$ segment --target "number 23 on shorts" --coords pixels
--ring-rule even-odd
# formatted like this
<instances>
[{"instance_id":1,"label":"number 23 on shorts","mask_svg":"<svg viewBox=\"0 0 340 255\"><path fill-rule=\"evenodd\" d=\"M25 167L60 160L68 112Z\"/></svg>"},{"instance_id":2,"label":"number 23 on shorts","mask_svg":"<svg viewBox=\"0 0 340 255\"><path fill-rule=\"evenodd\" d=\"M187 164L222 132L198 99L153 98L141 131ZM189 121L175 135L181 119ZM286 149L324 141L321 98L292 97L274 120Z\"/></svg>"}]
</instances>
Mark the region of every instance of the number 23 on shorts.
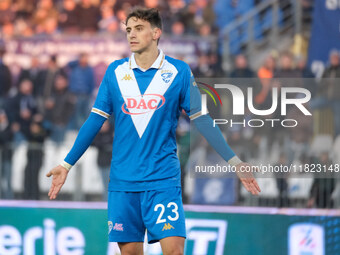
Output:
<instances>
[{"instance_id":1,"label":"number 23 on shorts","mask_svg":"<svg viewBox=\"0 0 340 255\"><path fill-rule=\"evenodd\" d=\"M160 203L156 205L155 204L154 210L155 212L159 212L158 218L157 219L156 224L163 223L167 221L167 219L171 221L177 221L179 217L178 209L178 205L174 202L169 202L166 206ZM169 212L167 216L164 216L165 210L171 210L171 212Z\"/></svg>"}]
</instances>

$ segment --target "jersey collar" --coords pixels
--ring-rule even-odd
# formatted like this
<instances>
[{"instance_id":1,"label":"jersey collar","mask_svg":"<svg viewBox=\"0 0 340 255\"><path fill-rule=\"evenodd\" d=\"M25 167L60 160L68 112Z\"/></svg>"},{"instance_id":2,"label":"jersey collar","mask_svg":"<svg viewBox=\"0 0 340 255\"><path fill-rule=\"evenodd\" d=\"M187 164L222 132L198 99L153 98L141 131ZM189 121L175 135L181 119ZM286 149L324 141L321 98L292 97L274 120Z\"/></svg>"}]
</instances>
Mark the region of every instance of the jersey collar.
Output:
<instances>
[{"instance_id":1,"label":"jersey collar","mask_svg":"<svg viewBox=\"0 0 340 255\"><path fill-rule=\"evenodd\" d=\"M159 50L159 54L157 58L150 68L160 69L163 65L164 64L164 60L165 56L162 50ZM144 72L146 71L146 70L138 66L135 60L134 53L132 53L130 58L129 61L129 65L130 69L134 69L137 68Z\"/></svg>"}]
</instances>

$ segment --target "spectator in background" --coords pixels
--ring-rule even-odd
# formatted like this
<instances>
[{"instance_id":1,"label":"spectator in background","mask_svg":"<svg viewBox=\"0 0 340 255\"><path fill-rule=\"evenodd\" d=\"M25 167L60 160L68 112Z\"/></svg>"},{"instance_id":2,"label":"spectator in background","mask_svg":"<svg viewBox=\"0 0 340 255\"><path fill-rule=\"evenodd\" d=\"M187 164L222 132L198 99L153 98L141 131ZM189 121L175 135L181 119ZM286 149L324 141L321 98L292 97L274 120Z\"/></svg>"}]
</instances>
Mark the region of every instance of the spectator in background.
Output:
<instances>
[{"instance_id":1,"label":"spectator in background","mask_svg":"<svg viewBox=\"0 0 340 255\"><path fill-rule=\"evenodd\" d=\"M235 56L234 66L236 67L231 71L230 76L230 78L251 78L255 77L255 74L249 67L247 58L242 54Z\"/></svg>"},{"instance_id":2,"label":"spectator in background","mask_svg":"<svg viewBox=\"0 0 340 255\"><path fill-rule=\"evenodd\" d=\"M306 57L302 56L299 56L297 59L297 68L301 73L303 78L315 78L315 76L311 70L307 65L307 61Z\"/></svg>"},{"instance_id":3,"label":"spectator in background","mask_svg":"<svg viewBox=\"0 0 340 255\"><path fill-rule=\"evenodd\" d=\"M33 16L33 22L35 26L35 32L38 34L43 34L47 32L46 29L46 22L50 22L51 21L47 21L51 19L57 20L58 16L58 11L54 8L53 1L51 0L40 0L37 5L37 8Z\"/></svg>"},{"instance_id":4,"label":"spectator in background","mask_svg":"<svg viewBox=\"0 0 340 255\"><path fill-rule=\"evenodd\" d=\"M282 87L303 87L301 71L295 68L293 55L287 51L281 54L278 61L279 65L274 72L274 76L271 80L270 87L272 89L276 88L278 98L281 98L280 89ZM273 129L268 126L268 128L264 130L268 141L268 151L270 151L273 145L277 144L286 152L290 146L289 143L289 139L285 139L291 134L289 132L290 130L279 125ZM278 104L275 112L266 117L269 117L281 121L284 119L284 115L281 114L281 104ZM272 97L272 93L271 91L266 100L262 105L262 109L270 109L273 102ZM295 94L291 93L289 98L294 98L298 96L298 93ZM290 111L291 105L287 105L287 111Z\"/></svg>"},{"instance_id":5,"label":"spectator in background","mask_svg":"<svg viewBox=\"0 0 340 255\"><path fill-rule=\"evenodd\" d=\"M340 77L340 54L338 50L332 50L330 54L330 58L329 60L330 64L326 69L323 75L323 87L326 91L327 98L330 102L332 107L334 117L335 131L335 136L340 135L340 83L339 85Z\"/></svg>"},{"instance_id":6,"label":"spectator in background","mask_svg":"<svg viewBox=\"0 0 340 255\"><path fill-rule=\"evenodd\" d=\"M79 32L78 21L78 19L76 11L76 4L75 0L63 0L62 8L59 15L59 26L61 30L65 33L70 34Z\"/></svg>"},{"instance_id":7,"label":"spectator in background","mask_svg":"<svg viewBox=\"0 0 340 255\"><path fill-rule=\"evenodd\" d=\"M206 23L203 23L199 28L198 34L203 37L206 37L211 36L211 26Z\"/></svg>"},{"instance_id":8,"label":"spectator in background","mask_svg":"<svg viewBox=\"0 0 340 255\"><path fill-rule=\"evenodd\" d=\"M1 198L9 199L13 199L13 194L11 185L12 167L12 158L13 150L12 145L14 134L15 129L13 128L11 123L7 116L7 114L4 108L0 106L0 159L1 157L0 166L0 190Z\"/></svg>"},{"instance_id":9,"label":"spectator in background","mask_svg":"<svg viewBox=\"0 0 340 255\"><path fill-rule=\"evenodd\" d=\"M84 53L80 55L79 60L73 61L68 64L69 69L70 67L69 82L69 89L71 93L75 96L76 100L74 116L73 120L74 122L74 128L79 129L84 121L85 121L88 115L90 107L90 102L91 96L95 86L95 80L93 68L88 64L88 54Z\"/></svg>"},{"instance_id":10,"label":"spectator in background","mask_svg":"<svg viewBox=\"0 0 340 255\"><path fill-rule=\"evenodd\" d=\"M245 96L248 94L248 88L252 88L253 98L257 96L261 88L260 82L253 71L249 66L248 61L245 55L240 54L235 57L234 65L234 69L230 72L230 82L234 85L241 89ZM242 152L245 158L257 157L259 142L260 140L259 135L260 129L253 129L250 125L246 124L244 128L233 128L233 136L234 142L240 142L240 144L243 144L245 149ZM244 116L238 116L241 122L243 118L247 122L253 117L252 113L246 107ZM255 108L258 107L254 104Z\"/></svg>"},{"instance_id":11,"label":"spectator in background","mask_svg":"<svg viewBox=\"0 0 340 255\"><path fill-rule=\"evenodd\" d=\"M213 9L212 2L213 1L207 0L194 0L194 2L197 8L196 10L195 17L195 22L198 27L204 24L205 23L209 25L211 27L213 27L215 23L215 13Z\"/></svg>"},{"instance_id":12,"label":"spectator in background","mask_svg":"<svg viewBox=\"0 0 340 255\"><path fill-rule=\"evenodd\" d=\"M196 68L192 70L193 74L197 77L202 77L200 78L208 77L212 77L214 71L211 69L210 64L210 60L208 55L206 54L202 54L199 56L198 63L198 64Z\"/></svg>"},{"instance_id":13,"label":"spectator in background","mask_svg":"<svg viewBox=\"0 0 340 255\"><path fill-rule=\"evenodd\" d=\"M144 6L147 8L158 8L159 6L159 0L144 0Z\"/></svg>"},{"instance_id":14,"label":"spectator in background","mask_svg":"<svg viewBox=\"0 0 340 255\"><path fill-rule=\"evenodd\" d=\"M334 118L334 122L335 136L340 135L340 88L339 84L340 78L340 56L338 50L333 50L330 54L330 58L329 60L330 64L325 70L317 92L318 97L311 101L310 105L313 110L328 107L332 109Z\"/></svg>"},{"instance_id":15,"label":"spectator in background","mask_svg":"<svg viewBox=\"0 0 340 255\"><path fill-rule=\"evenodd\" d=\"M328 152L323 152L319 157L315 159L315 164L320 164L326 168L328 172L322 174L321 179L320 176L315 177L311 188L310 195L310 199L308 200L307 207L328 208L332 208L333 206L332 194L335 188L335 178L333 171L328 170L332 164L331 160L330 160ZM319 174L321 173L316 173Z\"/></svg>"},{"instance_id":16,"label":"spectator in background","mask_svg":"<svg viewBox=\"0 0 340 255\"><path fill-rule=\"evenodd\" d=\"M280 68L275 71L274 76L276 78L302 78L302 74L300 70L294 68L294 62L293 55L289 52L283 52L279 58Z\"/></svg>"},{"instance_id":17,"label":"spectator in background","mask_svg":"<svg viewBox=\"0 0 340 255\"><path fill-rule=\"evenodd\" d=\"M262 65L258 71L257 75L260 80L261 84L261 90L255 99L256 104L257 104L263 109L270 109L268 108L271 95L269 92L271 88L271 81L274 76L274 75L276 64L275 60L270 54L265 60L263 65Z\"/></svg>"},{"instance_id":18,"label":"spectator in background","mask_svg":"<svg viewBox=\"0 0 340 255\"><path fill-rule=\"evenodd\" d=\"M154 8L158 9L161 14L163 30L164 33L170 33L171 31L171 26L174 21L175 16L171 16L171 14L169 11L170 8L169 5L168 1L160 0L146 0L142 1L144 2L143 6L144 6L147 8Z\"/></svg>"},{"instance_id":19,"label":"spectator in background","mask_svg":"<svg viewBox=\"0 0 340 255\"><path fill-rule=\"evenodd\" d=\"M4 0L0 1L0 26L1 26L8 22L13 23L15 17L15 13L11 7L11 0Z\"/></svg>"},{"instance_id":20,"label":"spectator in background","mask_svg":"<svg viewBox=\"0 0 340 255\"><path fill-rule=\"evenodd\" d=\"M163 7L163 10L161 14L162 16L163 23L165 23L164 29L163 33L171 33L172 35L172 28L175 23L179 22L183 24L184 26L184 16L186 3L182 0L172 0L168 1L163 1L166 2L166 6ZM172 25L169 27L167 26Z\"/></svg>"},{"instance_id":21,"label":"spectator in background","mask_svg":"<svg viewBox=\"0 0 340 255\"><path fill-rule=\"evenodd\" d=\"M297 60L297 69L301 72L302 76L302 78L306 78L303 80L303 84L304 88L305 88L311 92L312 97L313 99L316 94L317 86L315 79L315 76L311 70L307 65L307 61L305 57L301 56L299 56Z\"/></svg>"},{"instance_id":22,"label":"spectator in background","mask_svg":"<svg viewBox=\"0 0 340 255\"><path fill-rule=\"evenodd\" d=\"M98 150L98 152L97 163L101 174L104 190L102 197L103 201L107 201L109 177L110 173L111 160L112 156L113 129L113 128L109 121L105 121L101 129L95 138L93 142L93 146L95 146Z\"/></svg>"},{"instance_id":23,"label":"spectator in background","mask_svg":"<svg viewBox=\"0 0 340 255\"><path fill-rule=\"evenodd\" d=\"M44 23L44 29L43 34L46 35L54 35L58 33L59 33L58 26L58 22L57 18L53 17L50 17L46 19Z\"/></svg>"},{"instance_id":24,"label":"spectator in background","mask_svg":"<svg viewBox=\"0 0 340 255\"><path fill-rule=\"evenodd\" d=\"M17 0L12 3L13 9L16 13L16 18L20 18L25 19L31 18L32 15L37 1L35 0Z\"/></svg>"},{"instance_id":25,"label":"spectator in background","mask_svg":"<svg viewBox=\"0 0 340 255\"><path fill-rule=\"evenodd\" d=\"M180 21L176 21L172 24L171 28L171 32L172 36L177 37L181 37L185 32L185 28L184 24Z\"/></svg>"},{"instance_id":26,"label":"spectator in background","mask_svg":"<svg viewBox=\"0 0 340 255\"><path fill-rule=\"evenodd\" d=\"M303 86L302 74L301 70L296 69L294 60L293 56L290 52L286 51L281 54L279 60L279 68L275 71L274 75L274 79L272 83L272 87L276 87L278 90L278 96L282 96L280 94L280 89L282 86L285 87L298 87L302 88ZM279 103L275 118L276 117L282 120L283 116L278 112L281 111L281 106ZM297 96L299 94L291 94L290 96L293 98ZM290 104L287 108L288 111L291 106ZM287 131L287 129L282 129L282 131Z\"/></svg>"},{"instance_id":27,"label":"spectator in background","mask_svg":"<svg viewBox=\"0 0 340 255\"><path fill-rule=\"evenodd\" d=\"M51 56L47 64L47 68L46 69L41 71L42 80L42 84L39 88L39 90L37 94L38 98L37 98L39 106L39 111L44 114L45 105L44 107L44 102L46 99L51 97L53 92L55 82L58 75L62 75L66 76L66 74L62 69L58 67L57 62L57 58L55 55Z\"/></svg>"},{"instance_id":28,"label":"spectator in background","mask_svg":"<svg viewBox=\"0 0 340 255\"><path fill-rule=\"evenodd\" d=\"M212 2L207 0L193 0L188 6L185 11L185 13L183 17L184 18L183 22L187 25L188 32L194 34L198 34L200 27L205 23L209 25L207 26L213 27L215 23L215 14L212 7Z\"/></svg>"},{"instance_id":29,"label":"spectator in background","mask_svg":"<svg viewBox=\"0 0 340 255\"><path fill-rule=\"evenodd\" d=\"M30 21L23 18L17 18L15 21L15 35L18 35L24 37L30 37L34 35L33 27Z\"/></svg>"},{"instance_id":30,"label":"spectator in background","mask_svg":"<svg viewBox=\"0 0 340 255\"><path fill-rule=\"evenodd\" d=\"M290 141L288 144L287 152L286 152L288 163L289 164L293 163L294 160L298 160L301 156L307 154L310 146L310 141L313 136L313 117L309 115L305 115L296 107L290 107L287 113L287 119L293 119L298 122L297 126L289 129L289 135ZM304 106L309 110L308 104Z\"/></svg>"},{"instance_id":31,"label":"spectator in background","mask_svg":"<svg viewBox=\"0 0 340 255\"><path fill-rule=\"evenodd\" d=\"M322 78L330 78L334 79L336 78L340 78L340 54L338 50L332 50L330 54L329 61L329 65L325 70L323 74ZM339 98L340 98L340 85L335 82L330 82L332 83L321 84L325 87L322 87L322 88L330 99L334 97Z\"/></svg>"},{"instance_id":32,"label":"spectator in background","mask_svg":"<svg viewBox=\"0 0 340 255\"><path fill-rule=\"evenodd\" d=\"M117 18L114 15L114 11L112 7L108 4L105 4L103 3L100 8L101 15L101 19L98 24L100 31L105 32L115 33L116 32L119 30L119 26Z\"/></svg>"},{"instance_id":33,"label":"spectator in background","mask_svg":"<svg viewBox=\"0 0 340 255\"><path fill-rule=\"evenodd\" d=\"M1 83L0 90L0 104L1 104L2 99L6 97L7 96L9 91L11 88L12 84L12 80L11 73L8 67L3 61L3 57L6 51L5 48L5 47L0 41L0 79Z\"/></svg>"},{"instance_id":34,"label":"spectator in background","mask_svg":"<svg viewBox=\"0 0 340 255\"><path fill-rule=\"evenodd\" d=\"M81 0L80 4L77 5L76 9L77 17L77 21L81 32L85 32L92 33L96 32L98 29L98 22L100 19L100 11L98 7L92 4L91 0Z\"/></svg>"},{"instance_id":35,"label":"spectator in background","mask_svg":"<svg viewBox=\"0 0 340 255\"><path fill-rule=\"evenodd\" d=\"M39 172L41 168L43 159L43 145L44 141L47 136L47 130L43 126L43 120L41 115L34 115L29 125L29 129L27 135L28 146L27 151L27 163L25 169L24 190L23 199L38 200L40 196L39 191Z\"/></svg>"},{"instance_id":36,"label":"spectator in background","mask_svg":"<svg viewBox=\"0 0 340 255\"><path fill-rule=\"evenodd\" d=\"M194 3L195 2L190 2L186 7L183 13L183 23L186 24L186 32L189 34L195 34L196 32L196 24L194 19L197 7L196 6Z\"/></svg>"},{"instance_id":37,"label":"spectator in background","mask_svg":"<svg viewBox=\"0 0 340 255\"><path fill-rule=\"evenodd\" d=\"M278 207L287 207L289 206L288 195L288 183L287 181L288 175L289 174L278 171L280 172L275 173L276 183L277 188L279 192L278 201ZM288 164L286 155L283 153L281 153L280 156L278 163L274 166L279 168L283 166L287 166Z\"/></svg>"},{"instance_id":38,"label":"spectator in background","mask_svg":"<svg viewBox=\"0 0 340 255\"><path fill-rule=\"evenodd\" d=\"M44 80L44 76L43 72L40 67L40 62L38 57L36 56L32 56L31 61L30 67L26 69L22 69L19 75L17 83L18 85L19 86L23 80L28 80L32 82L33 86L33 95L38 97L39 93L41 93Z\"/></svg>"},{"instance_id":39,"label":"spectator in background","mask_svg":"<svg viewBox=\"0 0 340 255\"><path fill-rule=\"evenodd\" d=\"M120 9L124 9L123 5L126 4L127 1L123 0L115 0L114 9L115 9L115 13ZM129 0L128 2L130 6L130 7L135 6L143 5L144 4L144 0ZM110 1L111 0L107 1L110 2ZM125 11L127 11L126 9Z\"/></svg>"},{"instance_id":40,"label":"spectator in background","mask_svg":"<svg viewBox=\"0 0 340 255\"><path fill-rule=\"evenodd\" d=\"M51 134L50 138L58 147L64 141L64 137L66 132L67 126L73 113L75 101L74 95L73 97L68 90L68 79L63 75L59 74L55 77L53 87L54 85L53 92L46 98L44 106L46 110L45 115L48 122L51 130Z\"/></svg>"},{"instance_id":41,"label":"spectator in background","mask_svg":"<svg viewBox=\"0 0 340 255\"><path fill-rule=\"evenodd\" d=\"M182 11L185 7L186 3L184 0L169 0L171 1L167 1L169 2L169 6L170 12L172 16L176 15Z\"/></svg>"},{"instance_id":42,"label":"spectator in background","mask_svg":"<svg viewBox=\"0 0 340 255\"><path fill-rule=\"evenodd\" d=\"M1 31L0 37L4 38L5 39L11 39L15 34L15 29L14 24L10 22L6 22L1 28L2 28Z\"/></svg>"},{"instance_id":43,"label":"spectator in background","mask_svg":"<svg viewBox=\"0 0 340 255\"><path fill-rule=\"evenodd\" d=\"M21 141L26 138L27 139L29 135L30 131L30 125L32 117L37 113L37 103L33 95L33 84L30 80L26 79L22 80L19 86L19 91L16 96L15 96L9 100L8 104L10 111L8 116L11 122L19 128L17 128L21 132L17 134L17 140Z\"/></svg>"},{"instance_id":44,"label":"spectator in background","mask_svg":"<svg viewBox=\"0 0 340 255\"><path fill-rule=\"evenodd\" d=\"M225 74L222 68L220 57L216 52L212 51L210 51L208 55L209 59L210 67L213 71L213 76L216 77L225 77Z\"/></svg>"},{"instance_id":45,"label":"spectator in background","mask_svg":"<svg viewBox=\"0 0 340 255\"><path fill-rule=\"evenodd\" d=\"M118 5L118 4L116 5L120 7L115 11L116 16L119 21L120 26L120 30L125 33L125 28L126 28L125 24L126 16L127 18L127 13L129 13L133 5L132 5L130 1L128 2L121 1L123 2Z\"/></svg>"}]
</instances>

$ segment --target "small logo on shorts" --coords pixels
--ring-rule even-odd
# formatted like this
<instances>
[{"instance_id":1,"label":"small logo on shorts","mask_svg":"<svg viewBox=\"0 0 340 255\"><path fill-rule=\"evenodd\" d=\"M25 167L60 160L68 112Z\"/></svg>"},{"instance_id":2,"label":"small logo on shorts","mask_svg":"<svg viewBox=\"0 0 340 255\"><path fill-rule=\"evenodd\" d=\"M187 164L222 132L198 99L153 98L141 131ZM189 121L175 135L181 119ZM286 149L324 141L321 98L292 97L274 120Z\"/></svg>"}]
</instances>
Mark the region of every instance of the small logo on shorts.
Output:
<instances>
[{"instance_id":1,"label":"small logo on shorts","mask_svg":"<svg viewBox=\"0 0 340 255\"><path fill-rule=\"evenodd\" d=\"M108 221L108 226L109 230L108 233L110 233L111 232L113 228L113 224L112 221Z\"/></svg>"},{"instance_id":2,"label":"small logo on shorts","mask_svg":"<svg viewBox=\"0 0 340 255\"><path fill-rule=\"evenodd\" d=\"M123 231L123 224L115 223L114 228L113 226L113 230L119 231Z\"/></svg>"},{"instance_id":3,"label":"small logo on shorts","mask_svg":"<svg viewBox=\"0 0 340 255\"><path fill-rule=\"evenodd\" d=\"M162 231L167 230L174 229L174 227L169 223L165 223L164 227L163 227Z\"/></svg>"}]
</instances>

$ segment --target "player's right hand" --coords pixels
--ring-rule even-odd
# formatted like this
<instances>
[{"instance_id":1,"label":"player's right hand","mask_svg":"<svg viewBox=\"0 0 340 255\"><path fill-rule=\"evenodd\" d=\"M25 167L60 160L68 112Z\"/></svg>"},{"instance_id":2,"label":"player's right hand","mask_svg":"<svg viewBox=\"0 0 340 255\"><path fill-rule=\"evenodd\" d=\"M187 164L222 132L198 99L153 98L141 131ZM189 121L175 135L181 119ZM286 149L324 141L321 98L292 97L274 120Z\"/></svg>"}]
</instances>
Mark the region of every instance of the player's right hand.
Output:
<instances>
[{"instance_id":1,"label":"player's right hand","mask_svg":"<svg viewBox=\"0 0 340 255\"><path fill-rule=\"evenodd\" d=\"M57 196L66 179L68 174L68 170L62 166L60 165L54 168L45 175L48 177L53 176L51 187L49 191L48 195L50 199L55 199Z\"/></svg>"}]
</instances>

